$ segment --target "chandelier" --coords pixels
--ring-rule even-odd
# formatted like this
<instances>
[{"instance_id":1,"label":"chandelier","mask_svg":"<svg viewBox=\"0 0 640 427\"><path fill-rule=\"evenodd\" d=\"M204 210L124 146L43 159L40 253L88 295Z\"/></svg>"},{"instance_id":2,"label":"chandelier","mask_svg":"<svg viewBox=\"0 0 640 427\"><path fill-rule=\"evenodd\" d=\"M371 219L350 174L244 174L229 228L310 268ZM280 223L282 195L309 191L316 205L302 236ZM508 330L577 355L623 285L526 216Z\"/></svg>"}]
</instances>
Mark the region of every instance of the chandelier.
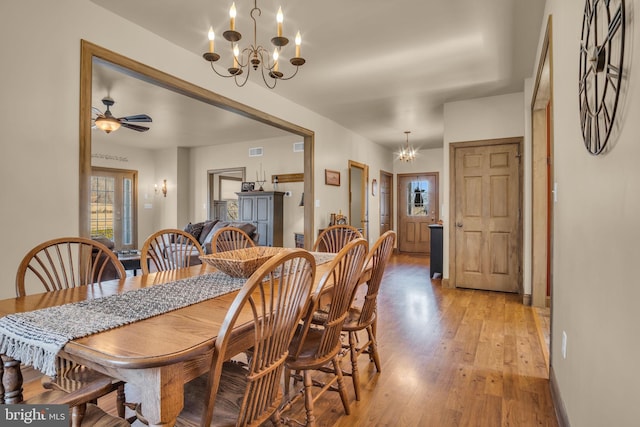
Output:
<instances>
[{"instance_id":1,"label":"chandelier","mask_svg":"<svg viewBox=\"0 0 640 427\"><path fill-rule=\"evenodd\" d=\"M408 140L410 131L405 131L406 137L406 141L405 145L401 147L398 157L400 161L408 162L412 162L416 158L417 152L414 147L410 145Z\"/></svg>"},{"instance_id":2,"label":"chandelier","mask_svg":"<svg viewBox=\"0 0 640 427\"><path fill-rule=\"evenodd\" d=\"M209 61L214 72L222 77L233 77L237 86L241 87L246 84L252 69L256 72L259 68L263 79L266 86L273 90L279 80L289 80L297 74L298 70L306 61L300 55L301 36L299 30L295 38L295 56L288 61L296 68L293 74L287 77L279 70L281 51L290 41L282 35L283 23L282 9L280 7L277 14L277 27L276 36L270 40L274 47L272 53L264 47L257 44L257 23L255 14L260 16L262 12L257 6L257 0L254 0L254 7L250 12L250 16L254 23L253 43L241 50L238 43L243 36L235 28L236 13L235 2L231 6L229 14L230 18L230 28L223 33L223 37L231 44L232 57L232 64L227 70L228 74L219 72L214 65L221 57L214 50L215 34L211 26L208 33L209 45L209 51L203 54L204 59ZM241 74L245 74L244 78L240 78Z\"/></svg>"}]
</instances>

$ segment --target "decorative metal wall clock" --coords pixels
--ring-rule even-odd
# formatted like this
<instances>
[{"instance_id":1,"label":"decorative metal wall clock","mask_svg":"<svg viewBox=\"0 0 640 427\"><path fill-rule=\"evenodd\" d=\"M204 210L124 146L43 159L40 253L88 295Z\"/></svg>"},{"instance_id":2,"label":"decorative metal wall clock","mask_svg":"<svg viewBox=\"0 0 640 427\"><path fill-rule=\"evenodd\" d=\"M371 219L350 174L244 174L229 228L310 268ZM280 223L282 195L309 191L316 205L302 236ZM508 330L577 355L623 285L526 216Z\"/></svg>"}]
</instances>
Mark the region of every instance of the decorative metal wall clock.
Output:
<instances>
[{"instance_id":1,"label":"decorative metal wall clock","mask_svg":"<svg viewBox=\"0 0 640 427\"><path fill-rule=\"evenodd\" d=\"M620 99L620 94L624 54L625 24L625 15L624 0L585 0L580 49L579 86L580 118L584 143L587 150L595 156L604 151L609 141Z\"/></svg>"}]
</instances>

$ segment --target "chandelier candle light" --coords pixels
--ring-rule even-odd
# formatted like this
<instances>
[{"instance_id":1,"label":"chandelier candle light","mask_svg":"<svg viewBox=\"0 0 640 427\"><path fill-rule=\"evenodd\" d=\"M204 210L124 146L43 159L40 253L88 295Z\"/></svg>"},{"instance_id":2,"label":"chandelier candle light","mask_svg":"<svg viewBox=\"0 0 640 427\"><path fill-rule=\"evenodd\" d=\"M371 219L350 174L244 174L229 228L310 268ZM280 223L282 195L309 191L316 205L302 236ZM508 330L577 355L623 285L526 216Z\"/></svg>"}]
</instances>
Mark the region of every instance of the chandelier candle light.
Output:
<instances>
[{"instance_id":1,"label":"chandelier candle light","mask_svg":"<svg viewBox=\"0 0 640 427\"><path fill-rule=\"evenodd\" d=\"M405 131L406 137L406 142L405 146L402 146L399 153L399 160L406 162L411 162L415 160L417 153L414 147L410 145L408 140L410 131Z\"/></svg>"},{"instance_id":2,"label":"chandelier candle light","mask_svg":"<svg viewBox=\"0 0 640 427\"><path fill-rule=\"evenodd\" d=\"M267 48L257 44L257 22L254 14L260 16L262 12L257 6L257 0L254 0L254 7L250 12L250 16L254 23L254 31L253 44L241 50L238 44L242 37L241 33L236 30L236 8L234 2L229 10L230 22L229 30L224 31L223 36L230 43L233 54L233 65L227 69L228 74L221 74L213 65L221 58L214 48L215 34L212 27L208 31L209 51L203 54L203 58L209 61L214 72L222 77L233 77L237 86L242 87L247 83L252 67L255 72L259 67L265 85L271 89L275 87L278 80L289 80L297 74L299 67L305 64L305 59L300 56L301 37L299 30L295 38L295 56L288 61L296 68L293 74L287 77L279 69L280 56L283 48L289 43L288 39L282 35L284 18L280 7L277 14L277 25L276 36L271 39L274 49L272 55ZM238 78L246 71L244 79Z\"/></svg>"}]
</instances>

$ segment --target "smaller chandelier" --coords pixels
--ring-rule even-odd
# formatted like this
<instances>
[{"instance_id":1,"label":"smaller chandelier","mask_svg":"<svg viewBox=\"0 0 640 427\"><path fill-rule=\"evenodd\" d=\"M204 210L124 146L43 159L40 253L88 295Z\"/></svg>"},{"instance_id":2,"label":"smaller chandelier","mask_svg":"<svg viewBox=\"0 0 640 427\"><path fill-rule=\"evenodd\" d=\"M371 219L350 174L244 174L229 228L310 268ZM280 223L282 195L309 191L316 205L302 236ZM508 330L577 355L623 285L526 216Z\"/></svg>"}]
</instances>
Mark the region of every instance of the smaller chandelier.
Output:
<instances>
[{"instance_id":1,"label":"smaller chandelier","mask_svg":"<svg viewBox=\"0 0 640 427\"><path fill-rule=\"evenodd\" d=\"M401 161L407 162L411 162L415 160L417 153L414 147L410 145L408 140L410 131L405 131L406 137L406 141L405 145L401 147L398 158Z\"/></svg>"},{"instance_id":2,"label":"smaller chandelier","mask_svg":"<svg viewBox=\"0 0 640 427\"><path fill-rule=\"evenodd\" d=\"M236 10L234 2L230 9L230 28L223 33L223 37L230 43L233 54L233 63L227 70L228 74L220 73L213 64L221 58L214 50L215 34L211 26L208 33L209 45L209 51L203 54L203 58L209 61L214 72L222 77L233 77L237 86L242 87L247 83L252 68L255 72L260 69L263 80L266 86L273 90L279 80L289 80L297 74L299 67L305 64L305 59L300 56L301 37L299 30L295 38L295 56L288 61L296 68L293 74L287 77L279 69L281 51L290 41L282 35L283 23L282 9L280 7L277 14L277 27L276 36L270 40L274 47L272 55L267 48L257 44L257 22L254 13L261 16L261 10L257 6L257 0L254 0L254 7L250 12L250 16L254 23L253 44L241 50L238 44L242 37L241 33L235 30ZM244 79L238 77L245 73Z\"/></svg>"}]
</instances>

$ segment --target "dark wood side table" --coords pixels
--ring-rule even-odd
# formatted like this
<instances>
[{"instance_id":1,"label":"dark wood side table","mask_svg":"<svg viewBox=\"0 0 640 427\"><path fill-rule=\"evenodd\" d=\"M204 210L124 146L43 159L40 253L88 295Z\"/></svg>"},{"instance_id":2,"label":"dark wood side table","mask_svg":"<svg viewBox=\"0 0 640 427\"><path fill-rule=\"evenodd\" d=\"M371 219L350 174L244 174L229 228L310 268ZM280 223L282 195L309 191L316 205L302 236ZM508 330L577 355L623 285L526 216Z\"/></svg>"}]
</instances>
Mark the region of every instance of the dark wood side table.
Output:
<instances>
[{"instance_id":1,"label":"dark wood side table","mask_svg":"<svg viewBox=\"0 0 640 427\"><path fill-rule=\"evenodd\" d=\"M443 226L440 224L429 224L430 232L430 270L431 278L438 277L442 277L443 263Z\"/></svg>"}]
</instances>

